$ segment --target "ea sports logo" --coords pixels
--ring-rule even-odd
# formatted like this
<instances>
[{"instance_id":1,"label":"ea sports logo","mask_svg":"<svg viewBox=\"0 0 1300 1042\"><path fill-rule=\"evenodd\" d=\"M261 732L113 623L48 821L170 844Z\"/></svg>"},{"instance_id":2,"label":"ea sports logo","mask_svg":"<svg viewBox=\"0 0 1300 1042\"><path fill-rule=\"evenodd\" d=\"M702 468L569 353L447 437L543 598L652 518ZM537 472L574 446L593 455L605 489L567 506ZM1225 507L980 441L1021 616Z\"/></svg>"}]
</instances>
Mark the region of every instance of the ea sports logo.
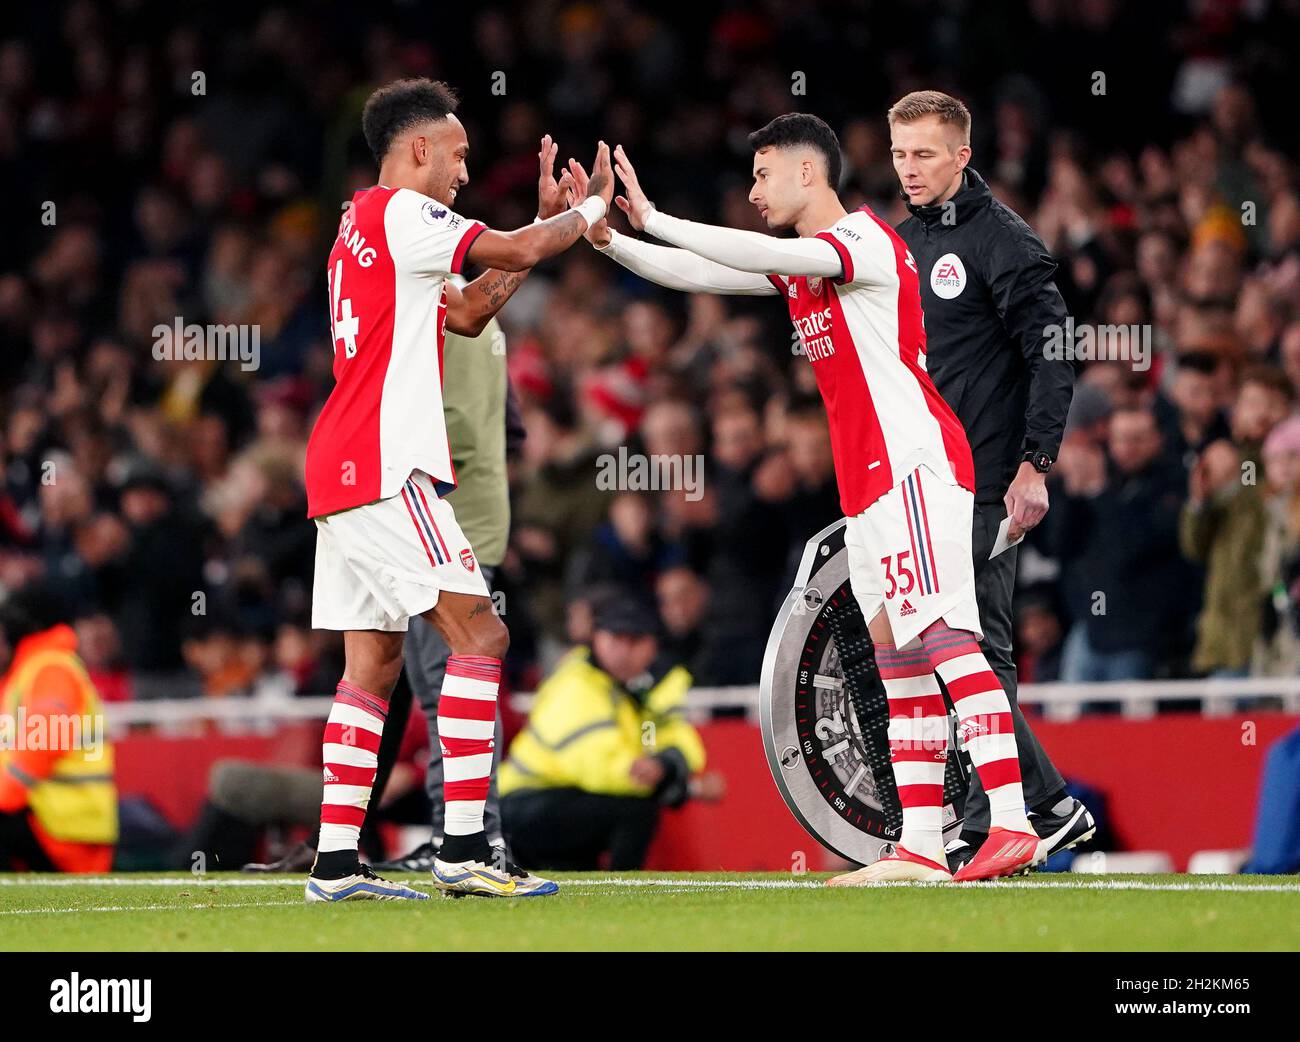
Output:
<instances>
[{"instance_id":1,"label":"ea sports logo","mask_svg":"<svg viewBox=\"0 0 1300 1042\"><path fill-rule=\"evenodd\" d=\"M956 254L948 253L938 259L933 266L930 277L932 289L935 295L943 299L953 299L962 292L966 284L966 275L963 264Z\"/></svg>"},{"instance_id":2,"label":"ea sports logo","mask_svg":"<svg viewBox=\"0 0 1300 1042\"><path fill-rule=\"evenodd\" d=\"M466 548L461 550L460 555L460 560L465 569L471 572L475 571L475 559L470 549Z\"/></svg>"}]
</instances>

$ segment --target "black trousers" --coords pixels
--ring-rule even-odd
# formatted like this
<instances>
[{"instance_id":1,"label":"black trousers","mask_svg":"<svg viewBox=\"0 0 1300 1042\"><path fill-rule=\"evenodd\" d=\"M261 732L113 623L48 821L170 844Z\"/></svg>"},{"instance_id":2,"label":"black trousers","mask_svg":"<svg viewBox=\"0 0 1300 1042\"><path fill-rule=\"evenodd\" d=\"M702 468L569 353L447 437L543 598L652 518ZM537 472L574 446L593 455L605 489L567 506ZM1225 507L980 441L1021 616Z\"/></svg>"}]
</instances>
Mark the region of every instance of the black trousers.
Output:
<instances>
[{"instance_id":1,"label":"black trousers","mask_svg":"<svg viewBox=\"0 0 1300 1042\"><path fill-rule=\"evenodd\" d=\"M29 811L21 810L13 813L0 813L0 871L14 871L21 868L30 871L56 871L55 867L49 859L31 827Z\"/></svg>"},{"instance_id":2,"label":"black trousers","mask_svg":"<svg viewBox=\"0 0 1300 1042\"><path fill-rule=\"evenodd\" d=\"M1019 547L1012 547L990 561L989 556L1006 509L1002 503L976 503L974 509L972 546L977 602L984 634L981 649L1008 695L1018 749L1025 799L1031 807L1065 788L1064 780L1031 730L1017 703L1017 672L1012 650L1014 626L1012 604ZM965 806L963 831L987 833L990 823L988 800L976 772L971 773Z\"/></svg>"},{"instance_id":3,"label":"black trousers","mask_svg":"<svg viewBox=\"0 0 1300 1042\"><path fill-rule=\"evenodd\" d=\"M658 824L659 804L648 798L599 795L572 788L521 791L505 796L500 802L505 839L516 862L525 868L578 871L599 869L601 856L608 853L608 869L619 871L641 869Z\"/></svg>"}]
</instances>

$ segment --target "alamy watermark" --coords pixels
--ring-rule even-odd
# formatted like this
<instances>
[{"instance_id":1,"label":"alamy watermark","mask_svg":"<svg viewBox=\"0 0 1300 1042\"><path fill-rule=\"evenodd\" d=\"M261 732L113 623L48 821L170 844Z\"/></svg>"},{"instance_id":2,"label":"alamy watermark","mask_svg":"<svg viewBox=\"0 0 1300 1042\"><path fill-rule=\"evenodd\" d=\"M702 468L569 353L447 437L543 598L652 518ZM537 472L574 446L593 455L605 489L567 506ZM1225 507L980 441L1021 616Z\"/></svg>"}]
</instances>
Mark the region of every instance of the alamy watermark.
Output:
<instances>
[{"instance_id":1,"label":"alamy watermark","mask_svg":"<svg viewBox=\"0 0 1300 1042\"><path fill-rule=\"evenodd\" d=\"M105 737L105 720L101 714L28 714L25 706L20 705L14 714L0 714L0 751L50 751L67 752L75 750L85 750L89 760L98 760L104 755Z\"/></svg>"},{"instance_id":2,"label":"alamy watermark","mask_svg":"<svg viewBox=\"0 0 1300 1042\"><path fill-rule=\"evenodd\" d=\"M150 330L154 338L152 353L156 361L238 361L243 372L257 370L260 366L260 324L209 324L185 323L178 315L171 324L159 323Z\"/></svg>"},{"instance_id":3,"label":"alamy watermark","mask_svg":"<svg viewBox=\"0 0 1300 1042\"><path fill-rule=\"evenodd\" d=\"M1044 327L1043 353L1046 359L1054 361L1125 361L1131 363L1133 371L1144 372L1150 368L1152 356L1152 327L1148 325L1112 325L1076 324L1072 316L1067 316L1064 326L1055 324Z\"/></svg>"},{"instance_id":4,"label":"alamy watermark","mask_svg":"<svg viewBox=\"0 0 1300 1042\"><path fill-rule=\"evenodd\" d=\"M72 972L67 978L55 978L50 985L49 1009L53 1013L92 1013L131 1014L133 1022L142 1023L150 1021L152 980L136 978L82 978L78 972Z\"/></svg>"},{"instance_id":5,"label":"alamy watermark","mask_svg":"<svg viewBox=\"0 0 1300 1042\"><path fill-rule=\"evenodd\" d=\"M703 482L704 460L703 455L651 454L629 453L625 447L620 447L617 454L605 453L597 458L597 487L603 491L655 491L684 490L688 501L697 502L703 497Z\"/></svg>"}]
</instances>

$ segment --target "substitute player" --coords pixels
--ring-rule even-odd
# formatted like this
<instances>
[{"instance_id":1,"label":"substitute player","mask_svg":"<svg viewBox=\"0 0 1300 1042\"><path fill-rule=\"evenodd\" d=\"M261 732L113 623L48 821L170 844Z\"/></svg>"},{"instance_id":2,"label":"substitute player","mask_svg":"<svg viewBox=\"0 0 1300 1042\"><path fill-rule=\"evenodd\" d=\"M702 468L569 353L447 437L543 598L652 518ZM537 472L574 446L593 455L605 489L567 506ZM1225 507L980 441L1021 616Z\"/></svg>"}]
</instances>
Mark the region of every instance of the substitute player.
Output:
<instances>
[{"instance_id":1,"label":"substitute player","mask_svg":"<svg viewBox=\"0 0 1300 1042\"><path fill-rule=\"evenodd\" d=\"M784 298L826 405L846 531L851 583L868 624L890 707L891 758L903 811L903 831L893 856L830 881L837 886L897 880L971 880L1011 874L1035 864L1041 847L1027 819L1007 696L976 644L980 630L971 555L973 467L965 432L926 374L924 332L915 262L897 234L865 206L850 215L836 196L841 154L833 130L814 115L788 113L751 135L754 184L750 197L771 229L795 229L799 238L782 238L679 220L657 210L644 194L622 146L615 149L615 169L627 191L616 201L636 228L681 248L658 247L613 232L601 221L587 234L595 246L632 270L665 286L696 292L779 294ZM959 716L964 743L989 795L992 825L988 840L955 877L948 871L942 839L941 809L948 723L937 679L942 677ZM582 167L569 161L578 190L586 182Z\"/></svg>"},{"instance_id":2,"label":"substitute player","mask_svg":"<svg viewBox=\"0 0 1300 1042\"><path fill-rule=\"evenodd\" d=\"M555 151L549 140L542 141L543 220L513 232L496 232L451 210L467 178L467 134L454 114L457 98L445 84L422 79L395 82L374 92L362 113L363 132L379 167L378 185L354 194L329 257L328 286L336 384L318 419L307 448L306 473L309 513L318 527L312 625L344 632L346 667L323 735L324 787L318 855L305 889L308 902L360 899L425 899L425 894L383 879L358 862L358 837L370 796L388 699L402 666L403 641L409 617L423 615L437 628L451 648L437 716L445 767L445 839L433 871L435 884L446 892L512 897L555 893L557 886L495 858L484 832L483 816L492 760L497 695L508 632L494 613L479 564L443 496L456 486L440 394L444 326L474 336L505 302L532 265L567 248L605 214L613 188L608 148L602 143L579 206L561 213L566 187L550 177ZM492 269L460 291L446 282L470 261Z\"/></svg>"}]
</instances>

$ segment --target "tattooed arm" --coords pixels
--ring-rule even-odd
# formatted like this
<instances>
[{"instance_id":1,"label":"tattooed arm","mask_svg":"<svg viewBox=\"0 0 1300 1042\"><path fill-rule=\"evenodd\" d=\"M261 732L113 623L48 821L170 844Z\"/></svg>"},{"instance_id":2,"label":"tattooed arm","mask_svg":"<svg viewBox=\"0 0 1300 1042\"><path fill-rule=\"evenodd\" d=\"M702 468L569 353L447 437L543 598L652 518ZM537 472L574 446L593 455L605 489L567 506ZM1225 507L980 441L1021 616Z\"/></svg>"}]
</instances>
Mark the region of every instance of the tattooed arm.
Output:
<instances>
[{"instance_id":1,"label":"tattooed arm","mask_svg":"<svg viewBox=\"0 0 1300 1042\"><path fill-rule=\"evenodd\" d=\"M541 261L565 250L582 236L590 223L582 211L576 208L566 211L555 217L509 232L486 230L478 236L468 250L467 258L476 264L511 272L519 272L532 267ZM597 195L591 223L603 216L603 201ZM590 205L590 197L583 205Z\"/></svg>"},{"instance_id":2,"label":"tattooed arm","mask_svg":"<svg viewBox=\"0 0 1300 1042\"><path fill-rule=\"evenodd\" d=\"M449 331L471 337L478 336L530 273L527 269L516 272L492 269L462 288L447 281L445 288L447 307L446 327Z\"/></svg>"}]
</instances>

